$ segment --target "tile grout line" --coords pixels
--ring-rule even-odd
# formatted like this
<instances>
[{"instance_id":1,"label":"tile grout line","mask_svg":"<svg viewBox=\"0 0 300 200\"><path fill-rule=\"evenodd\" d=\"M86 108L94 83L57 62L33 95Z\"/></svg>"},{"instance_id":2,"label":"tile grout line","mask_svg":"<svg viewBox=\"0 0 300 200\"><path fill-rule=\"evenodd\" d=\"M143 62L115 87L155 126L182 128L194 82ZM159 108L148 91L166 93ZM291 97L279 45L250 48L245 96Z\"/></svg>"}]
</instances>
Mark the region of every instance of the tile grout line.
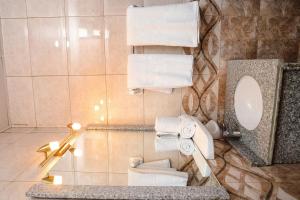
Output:
<instances>
[{"instance_id":1,"label":"tile grout line","mask_svg":"<svg viewBox=\"0 0 300 200\"><path fill-rule=\"evenodd\" d=\"M70 68L69 57L70 56L69 53L68 45L69 33L69 26L67 26L67 22L68 22L66 15L66 0L64 0L64 9L63 7L64 14L64 25L65 43L66 61L67 74L68 86L67 85L68 90L69 102L69 121L70 119L72 123L73 122L72 107L71 93L70 80L70 71L69 66ZM70 46L70 41L69 44Z\"/></svg>"}]
</instances>

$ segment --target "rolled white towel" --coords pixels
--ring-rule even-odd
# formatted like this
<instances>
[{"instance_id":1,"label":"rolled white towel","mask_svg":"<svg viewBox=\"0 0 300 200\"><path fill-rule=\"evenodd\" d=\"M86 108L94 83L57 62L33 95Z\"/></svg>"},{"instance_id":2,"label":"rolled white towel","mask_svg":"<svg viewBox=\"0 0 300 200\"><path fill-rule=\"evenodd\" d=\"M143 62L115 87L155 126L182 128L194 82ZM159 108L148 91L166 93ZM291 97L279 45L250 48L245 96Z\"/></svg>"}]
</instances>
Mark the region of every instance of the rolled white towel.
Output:
<instances>
[{"instance_id":1,"label":"rolled white towel","mask_svg":"<svg viewBox=\"0 0 300 200\"><path fill-rule=\"evenodd\" d=\"M178 143L178 147L179 151L185 155L190 156L188 155L192 155L195 149L194 143L192 139L180 138Z\"/></svg>"},{"instance_id":2,"label":"rolled white towel","mask_svg":"<svg viewBox=\"0 0 300 200\"><path fill-rule=\"evenodd\" d=\"M141 157L132 157L130 158L129 159L129 166L133 168L134 168L142 164L143 162L143 158Z\"/></svg>"},{"instance_id":3,"label":"rolled white towel","mask_svg":"<svg viewBox=\"0 0 300 200\"><path fill-rule=\"evenodd\" d=\"M156 136L155 141L155 151L157 152L174 151L178 150L178 137L176 136L170 135L166 135L168 136Z\"/></svg>"},{"instance_id":4,"label":"rolled white towel","mask_svg":"<svg viewBox=\"0 0 300 200\"><path fill-rule=\"evenodd\" d=\"M185 114L180 116L179 115L180 123L180 137L185 138L192 138L194 135L196 131L197 126L195 122L191 116Z\"/></svg>"},{"instance_id":5,"label":"rolled white towel","mask_svg":"<svg viewBox=\"0 0 300 200\"><path fill-rule=\"evenodd\" d=\"M181 122L179 118L177 117L156 117L155 126L155 130L157 133L157 135L164 135L168 134L177 135L179 134L180 126L180 122Z\"/></svg>"},{"instance_id":6,"label":"rolled white towel","mask_svg":"<svg viewBox=\"0 0 300 200\"><path fill-rule=\"evenodd\" d=\"M209 122L205 125L208 130L212 136L214 140L215 139L219 139L222 138L221 130L218 124L213 120L209 120L211 121L207 121Z\"/></svg>"},{"instance_id":7,"label":"rolled white towel","mask_svg":"<svg viewBox=\"0 0 300 200\"><path fill-rule=\"evenodd\" d=\"M189 173L176 171L171 171L155 169L145 169L133 168L129 168L128 171L128 186L187 186L188 174Z\"/></svg>"}]
</instances>

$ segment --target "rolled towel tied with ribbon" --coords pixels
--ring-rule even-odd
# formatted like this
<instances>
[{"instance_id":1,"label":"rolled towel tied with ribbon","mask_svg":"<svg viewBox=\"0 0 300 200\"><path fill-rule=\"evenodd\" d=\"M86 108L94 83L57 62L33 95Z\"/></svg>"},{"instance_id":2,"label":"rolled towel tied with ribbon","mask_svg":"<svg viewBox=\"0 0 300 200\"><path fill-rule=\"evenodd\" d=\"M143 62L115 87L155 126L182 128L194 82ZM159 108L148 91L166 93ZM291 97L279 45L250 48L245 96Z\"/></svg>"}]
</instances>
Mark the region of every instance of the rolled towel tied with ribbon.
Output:
<instances>
[{"instance_id":1,"label":"rolled towel tied with ribbon","mask_svg":"<svg viewBox=\"0 0 300 200\"><path fill-rule=\"evenodd\" d=\"M178 148L181 153L187 156L192 155L195 150L195 146L193 141L192 139L180 138L178 144Z\"/></svg>"},{"instance_id":2,"label":"rolled towel tied with ribbon","mask_svg":"<svg viewBox=\"0 0 300 200\"><path fill-rule=\"evenodd\" d=\"M181 115L180 117L179 115L180 123L180 137L185 138L192 138L194 135L196 131L197 126L195 122L191 116L187 115Z\"/></svg>"}]
</instances>

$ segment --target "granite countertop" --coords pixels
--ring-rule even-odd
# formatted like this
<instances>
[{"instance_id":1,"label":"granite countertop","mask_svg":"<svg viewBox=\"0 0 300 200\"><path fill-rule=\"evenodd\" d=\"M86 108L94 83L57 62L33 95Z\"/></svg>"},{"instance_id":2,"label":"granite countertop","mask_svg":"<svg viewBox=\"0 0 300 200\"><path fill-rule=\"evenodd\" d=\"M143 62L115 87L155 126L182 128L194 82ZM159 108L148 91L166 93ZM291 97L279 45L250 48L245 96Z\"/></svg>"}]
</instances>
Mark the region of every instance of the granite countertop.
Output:
<instances>
[{"instance_id":1,"label":"granite countertop","mask_svg":"<svg viewBox=\"0 0 300 200\"><path fill-rule=\"evenodd\" d=\"M140 187L132 186L128 187L124 186L85 186L81 185L69 186L58 186L42 184L36 184L25 194L32 199L57 199L109 199L140 199L163 200L171 199L182 200L195 199L199 200L218 199L230 199L229 195L223 187L215 186L200 186L178 187L148 187L138 186Z\"/></svg>"}]
</instances>

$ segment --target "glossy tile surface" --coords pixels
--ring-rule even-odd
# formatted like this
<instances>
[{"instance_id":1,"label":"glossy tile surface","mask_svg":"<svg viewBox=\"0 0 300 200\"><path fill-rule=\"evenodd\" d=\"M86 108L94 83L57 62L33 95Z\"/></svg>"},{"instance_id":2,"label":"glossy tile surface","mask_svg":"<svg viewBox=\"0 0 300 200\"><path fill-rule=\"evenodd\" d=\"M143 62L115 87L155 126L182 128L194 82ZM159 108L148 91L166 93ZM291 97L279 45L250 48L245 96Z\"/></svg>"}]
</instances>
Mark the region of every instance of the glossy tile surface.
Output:
<instances>
[{"instance_id":1,"label":"glossy tile surface","mask_svg":"<svg viewBox=\"0 0 300 200\"><path fill-rule=\"evenodd\" d=\"M103 0L65 0L66 4L66 15L69 16L103 16L104 6Z\"/></svg>"},{"instance_id":2,"label":"glossy tile surface","mask_svg":"<svg viewBox=\"0 0 300 200\"><path fill-rule=\"evenodd\" d=\"M1 0L0 3L1 4L0 11L1 18L19 18L26 17L26 0Z\"/></svg>"},{"instance_id":3,"label":"glossy tile surface","mask_svg":"<svg viewBox=\"0 0 300 200\"><path fill-rule=\"evenodd\" d=\"M10 122L12 126L36 127L35 110L32 78L30 77L8 77L7 79L7 83L9 103L9 110Z\"/></svg>"},{"instance_id":4,"label":"glossy tile surface","mask_svg":"<svg viewBox=\"0 0 300 200\"><path fill-rule=\"evenodd\" d=\"M127 88L127 75L111 75L107 77L107 87L108 109L108 124L144 124L143 107L143 95L129 95Z\"/></svg>"},{"instance_id":5,"label":"glossy tile surface","mask_svg":"<svg viewBox=\"0 0 300 200\"><path fill-rule=\"evenodd\" d=\"M32 71L32 75L68 75L67 64L66 41L65 26L65 22L64 18L29 18L28 22L30 49L31 63Z\"/></svg>"},{"instance_id":6,"label":"glossy tile surface","mask_svg":"<svg viewBox=\"0 0 300 200\"><path fill-rule=\"evenodd\" d=\"M68 55L69 75L94 75L105 74L105 61L104 38L104 17L68 17L67 20L67 27L69 45L68 48Z\"/></svg>"},{"instance_id":7,"label":"glossy tile surface","mask_svg":"<svg viewBox=\"0 0 300 200\"><path fill-rule=\"evenodd\" d=\"M80 122L83 126L87 126L89 124L107 124L107 106L106 93L105 80L105 76L73 76L69 78L70 85L71 107L72 121ZM89 88L88 90L85 88Z\"/></svg>"},{"instance_id":8,"label":"glossy tile surface","mask_svg":"<svg viewBox=\"0 0 300 200\"><path fill-rule=\"evenodd\" d=\"M127 57L131 50L131 49L128 45L127 47L126 34L126 16L106 16L105 19L105 45L106 67L106 73L109 74L127 74Z\"/></svg>"},{"instance_id":9,"label":"glossy tile surface","mask_svg":"<svg viewBox=\"0 0 300 200\"><path fill-rule=\"evenodd\" d=\"M107 185L127 185L127 174L128 160L129 156L136 155L144 156L147 161L166 158L171 158L174 167L173 158L179 158L178 153L174 152L157 155L150 153L153 140L154 133L144 132L135 133L90 131L82 133L86 139L80 140L76 147L84 150L84 155L88 155L88 157L69 157L73 154L67 154L56 164L51 173L62 176L64 184ZM263 199L267 196L273 199L300 199L300 194L297 186L300 184L300 164L288 165L276 165L260 168L248 166L240 155L229 145L225 142L220 140L215 140L215 147L216 159L208 162L219 181L229 192L233 199ZM53 129L46 128L37 130L20 128L14 128L0 134L0 199L25 199L24 194L31 185L40 182L43 174L39 169L38 165L43 159L42 155L35 152L38 147L51 141L61 141L68 133L62 129ZM192 163L187 165L183 163L189 162L190 158L180 156L181 161L177 167L192 173L194 167ZM199 184L195 179L191 179L191 184ZM107 175L109 169L116 171L125 171L123 172L112 172ZM75 158L75 166L72 160ZM130 142L124 143L125 139ZM121 153L126 156L120 157ZM210 184L214 184L209 179Z\"/></svg>"},{"instance_id":10,"label":"glossy tile surface","mask_svg":"<svg viewBox=\"0 0 300 200\"><path fill-rule=\"evenodd\" d=\"M6 76L30 76L31 74L29 47L28 34L27 19L2 19L1 22L2 27L3 47L3 54L5 58L4 60L6 72Z\"/></svg>"},{"instance_id":11,"label":"glossy tile surface","mask_svg":"<svg viewBox=\"0 0 300 200\"><path fill-rule=\"evenodd\" d=\"M35 96L36 115L37 123L37 127L63 127L71 121L70 112L70 108L69 91L68 78L65 76L52 76L50 77L35 77L33 80L33 85Z\"/></svg>"},{"instance_id":12,"label":"glossy tile surface","mask_svg":"<svg viewBox=\"0 0 300 200\"><path fill-rule=\"evenodd\" d=\"M64 9L65 3L64 5L64 0L50 0L52 1L44 0L26 0L27 8L27 13L28 17L57 17L64 16Z\"/></svg>"},{"instance_id":13,"label":"glossy tile surface","mask_svg":"<svg viewBox=\"0 0 300 200\"><path fill-rule=\"evenodd\" d=\"M229 144L221 140L215 140L215 147L216 159L209 162L209 163L212 168L214 173L220 182L228 191L232 195L233 199L269 199L267 198L276 199L300 199L300 194L296 186L300 184L300 164L278 165L274 165L266 167L252 167L248 165L244 159L240 156L236 150L232 148Z\"/></svg>"}]
</instances>

